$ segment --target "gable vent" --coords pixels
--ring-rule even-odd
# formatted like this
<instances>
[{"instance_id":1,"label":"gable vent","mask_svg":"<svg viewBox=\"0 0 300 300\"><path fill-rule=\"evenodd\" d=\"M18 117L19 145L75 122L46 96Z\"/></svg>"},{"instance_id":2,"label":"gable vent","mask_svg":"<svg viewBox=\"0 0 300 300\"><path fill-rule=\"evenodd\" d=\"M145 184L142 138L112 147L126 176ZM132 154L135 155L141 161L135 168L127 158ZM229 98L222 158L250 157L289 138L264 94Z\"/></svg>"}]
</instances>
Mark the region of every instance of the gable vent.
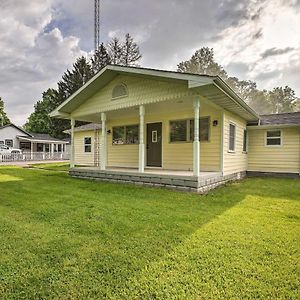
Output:
<instances>
[{"instance_id":1,"label":"gable vent","mask_svg":"<svg viewBox=\"0 0 300 300\"><path fill-rule=\"evenodd\" d=\"M112 94L112 98L113 100L116 99L128 96L127 86L124 84L118 84L120 85L116 85L113 89Z\"/></svg>"}]
</instances>

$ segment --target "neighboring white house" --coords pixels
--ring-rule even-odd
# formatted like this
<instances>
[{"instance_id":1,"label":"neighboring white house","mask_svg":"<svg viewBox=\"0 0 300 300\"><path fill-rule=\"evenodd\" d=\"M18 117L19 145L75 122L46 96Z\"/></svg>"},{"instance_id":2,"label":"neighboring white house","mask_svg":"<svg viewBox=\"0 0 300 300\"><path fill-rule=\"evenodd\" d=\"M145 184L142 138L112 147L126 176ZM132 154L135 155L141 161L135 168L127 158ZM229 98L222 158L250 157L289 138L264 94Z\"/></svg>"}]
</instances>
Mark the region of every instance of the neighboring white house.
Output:
<instances>
[{"instance_id":1,"label":"neighboring white house","mask_svg":"<svg viewBox=\"0 0 300 300\"><path fill-rule=\"evenodd\" d=\"M41 158L48 159L57 157L66 154L66 147L69 142L67 140L63 140L51 137L47 134L43 134L31 133L27 132L21 128L13 124L9 124L4 126L0 127L0 144L4 144L8 146L13 148L20 149L25 153L30 153L32 157L33 153L44 154Z\"/></svg>"}]
</instances>

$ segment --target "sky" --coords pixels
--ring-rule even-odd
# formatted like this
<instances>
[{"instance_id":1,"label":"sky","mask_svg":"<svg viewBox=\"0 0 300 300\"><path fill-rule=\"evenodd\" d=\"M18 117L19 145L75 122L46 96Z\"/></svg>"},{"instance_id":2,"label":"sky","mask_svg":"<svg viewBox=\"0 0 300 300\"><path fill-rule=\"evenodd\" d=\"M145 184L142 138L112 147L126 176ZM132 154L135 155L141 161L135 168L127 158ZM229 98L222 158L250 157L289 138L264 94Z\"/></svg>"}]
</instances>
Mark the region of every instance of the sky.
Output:
<instances>
[{"instance_id":1,"label":"sky","mask_svg":"<svg viewBox=\"0 0 300 300\"><path fill-rule=\"evenodd\" d=\"M123 37L128 31L139 44L143 57L139 65L146 67L174 70L179 62L189 59L196 50L204 46L213 47L216 61L222 65L230 76L256 81L260 89L271 89L276 86L290 85L300 97L300 0L170 0L101 0L100 40L105 43L113 37ZM63 73L72 66L77 57L90 55L93 49L94 0L0 0L0 95L5 102L7 114L14 124L23 125L34 108L34 104L41 99L42 92L51 87L55 88Z\"/></svg>"}]
</instances>

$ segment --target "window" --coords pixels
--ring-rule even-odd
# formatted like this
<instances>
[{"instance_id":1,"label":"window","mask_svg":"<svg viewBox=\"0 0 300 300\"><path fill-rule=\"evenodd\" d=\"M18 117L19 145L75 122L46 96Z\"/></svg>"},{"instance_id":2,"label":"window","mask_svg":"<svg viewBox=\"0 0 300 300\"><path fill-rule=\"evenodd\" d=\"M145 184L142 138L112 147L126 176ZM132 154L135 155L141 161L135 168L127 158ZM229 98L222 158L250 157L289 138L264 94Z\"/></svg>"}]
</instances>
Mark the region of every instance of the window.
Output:
<instances>
[{"instance_id":1,"label":"window","mask_svg":"<svg viewBox=\"0 0 300 300\"><path fill-rule=\"evenodd\" d=\"M11 139L6 139L5 141L5 145L10 146L8 147L13 147L13 140Z\"/></svg>"},{"instance_id":2,"label":"window","mask_svg":"<svg viewBox=\"0 0 300 300\"><path fill-rule=\"evenodd\" d=\"M113 127L112 142L113 145L132 144L138 144L139 140L139 125L129 125L127 126L123 126Z\"/></svg>"},{"instance_id":3,"label":"window","mask_svg":"<svg viewBox=\"0 0 300 300\"><path fill-rule=\"evenodd\" d=\"M236 126L233 124L229 124L229 150L230 152L234 152L235 150L235 144Z\"/></svg>"},{"instance_id":4,"label":"window","mask_svg":"<svg viewBox=\"0 0 300 300\"><path fill-rule=\"evenodd\" d=\"M188 120L180 120L178 121L170 121L170 142L174 142L187 141L187 128Z\"/></svg>"},{"instance_id":5,"label":"window","mask_svg":"<svg viewBox=\"0 0 300 300\"><path fill-rule=\"evenodd\" d=\"M209 117L201 117L199 121L199 140L202 141L209 141L210 119ZM190 120L190 134L191 140L194 140L194 120Z\"/></svg>"},{"instance_id":6,"label":"window","mask_svg":"<svg viewBox=\"0 0 300 300\"><path fill-rule=\"evenodd\" d=\"M243 152L247 152L247 130L244 130L243 137Z\"/></svg>"},{"instance_id":7,"label":"window","mask_svg":"<svg viewBox=\"0 0 300 300\"><path fill-rule=\"evenodd\" d=\"M271 130L266 132L266 145L269 146L280 146L281 144L281 130Z\"/></svg>"},{"instance_id":8,"label":"window","mask_svg":"<svg viewBox=\"0 0 300 300\"><path fill-rule=\"evenodd\" d=\"M3 140L0 140L0 145L5 143L4 142Z\"/></svg>"},{"instance_id":9,"label":"window","mask_svg":"<svg viewBox=\"0 0 300 300\"><path fill-rule=\"evenodd\" d=\"M127 88L125 84L121 84L117 85L113 88L112 93L112 99L116 99L128 96L128 93Z\"/></svg>"},{"instance_id":10,"label":"window","mask_svg":"<svg viewBox=\"0 0 300 300\"><path fill-rule=\"evenodd\" d=\"M186 142L193 141L194 139L194 121L193 119L189 119L187 120L182 120L170 121L170 142ZM199 121L199 137L200 141L209 141L210 127L210 118L208 117L202 117Z\"/></svg>"},{"instance_id":11,"label":"window","mask_svg":"<svg viewBox=\"0 0 300 300\"><path fill-rule=\"evenodd\" d=\"M91 137L85 137L84 140L84 152L91 152L91 146L92 148L91 141Z\"/></svg>"}]
</instances>

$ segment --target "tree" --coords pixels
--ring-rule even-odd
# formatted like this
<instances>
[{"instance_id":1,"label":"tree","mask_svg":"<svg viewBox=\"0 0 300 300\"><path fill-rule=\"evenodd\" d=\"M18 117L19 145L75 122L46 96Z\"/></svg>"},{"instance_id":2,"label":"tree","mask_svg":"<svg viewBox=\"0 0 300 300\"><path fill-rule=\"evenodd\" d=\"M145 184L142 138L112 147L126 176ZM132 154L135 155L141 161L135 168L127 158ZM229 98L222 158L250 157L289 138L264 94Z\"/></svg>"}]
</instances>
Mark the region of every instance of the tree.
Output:
<instances>
[{"instance_id":1,"label":"tree","mask_svg":"<svg viewBox=\"0 0 300 300\"><path fill-rule=\"evenodd\" d=\"M227 74L223 67L216 62L214 60L214 52L212 48L204 47L202 47L202 48L196 51L189 60L181 62L177 65L177 71L179 72L190 73L210 75L214 76L218 75L223 78L227 78Z\"/></svg>"},{"instance_id":2,"label":"tree","mask_svg":"<svg viewBox=\"0 0 300 300\"><path fill-rule=\"evenodd\" d=\"M111 63L111 59L106 48L102 42L98 50L94 53L94 54L91 59L91 65L93 73L95 74L97 73L107 65Z\"/></svg>"},{"instance_id":3,"label":"tree","mask_svg":"<svg viewBox=\"0 0 300 300\"><path fill-rule=\"evenodd\" d=\"M107 47L108 51L111 61L112 64L122 64L122 58L123 48L122 44L119 39L115 37L107 44Z\"/></svg>"},{"instance_id":4,"label":"tree","mask_svg":"<svg viewBox=\"0 0 300 300\"><path fill-rule=\"evenodd\" d=\"M51 125L52 121L50 117L49 118L49 114L55 107L56 100L58 97L58 92L54 89L49 89L45 92L43 92L42 100L38 101L37 102L34 106L34 113L33 113L29 116L28 120L24 126L26 131L37 133L50 133L51 131Z\"/></svg>"},{"instance_id":5,"label":"tree","mask_svg":"<svg viewBox=\"0 0 300 300\"><path fill-rule=\"evenodd\" d=\"M268 96L268 100L270 104L271 108L271 113L275 113L288 112L294 111L296 107L296 104L297 98L295 94L295 91L288 86L283 87L276 87L271 91L269 91Z\"/></svg>"},{"instance_id":6,"label":"tree","mask_svg":"<svg viewBox=\"0 0 300 300\"><path fill-rule=\"evenodd\" d=\"M0 96L0 126L3 126L11 123L9 117L8 119L7 115L4 110L4 102Z\"/></svg>"},{"instance_id":7,"label":"tree","mask_svg":"<svg viewBox=\"0 0 300 300\"><path fill-rule=\"evenodd\" d=\"M135 43L133 39L128 32L125 36L125 41L123 45L122 50L121 63L126 66L135 66L139 65L136 63L141 59L142 55L140 53L139 46Z\"/></svg>"},{"instance_id":8,"label":"tree","mask_svg":"<svg viewBox=\"0 0 300 300\"><path fill-rule=\"evenodd\" d=\"M30 116L25 126L27 130L37 133L47 133L55 137L60 138L66 137L63 131L70 127L70 122L67 120L54 119L50 118L48 114L52 111L83 85L94 75L90 63L84 57L80 57L73 65L72 70L67 70L62 77L62 78L58 83L58 90L50 89L43 93L42 101L38 101L34 107L34 112Z\"/></svg>"},{"instance_id":9,"label":"tree","mask_svg":"<svg viewBox=\"0 0 300 300\"><path fill-rule=\"evenodd\" d=\"M88 81L94 74L92 70L92 68L90 64L85 57L81 56L83 57L78 58L74 64L73 63L73 67L72 71L68 70L63 74L62 79L62 80L58 82L58 87L59 95L63 98L58 101L61 103L76 91Z\"/></svg>"}]
</instances>

